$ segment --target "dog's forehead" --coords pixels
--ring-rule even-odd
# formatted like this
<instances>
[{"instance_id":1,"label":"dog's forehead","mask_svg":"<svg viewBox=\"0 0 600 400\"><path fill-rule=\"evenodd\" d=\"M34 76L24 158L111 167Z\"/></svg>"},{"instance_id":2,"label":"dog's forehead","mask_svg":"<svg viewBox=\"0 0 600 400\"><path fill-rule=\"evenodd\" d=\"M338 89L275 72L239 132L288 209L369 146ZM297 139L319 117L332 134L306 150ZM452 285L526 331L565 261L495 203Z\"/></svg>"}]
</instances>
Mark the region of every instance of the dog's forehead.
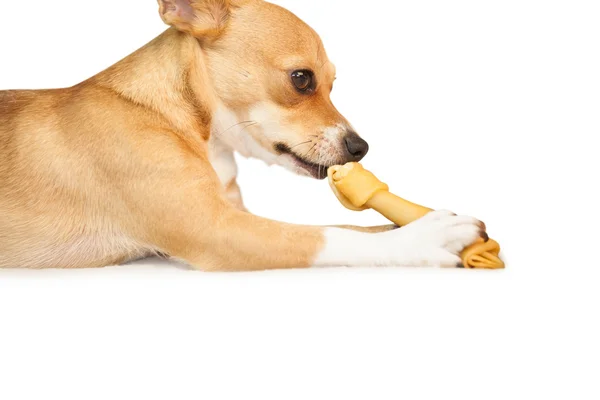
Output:
<instances>
[{"instance_id":1,"label":"dog's forehead","mask_svg":"<svg viewBox=\"0 0 600 400\"><path fill-rule=\"evenodd\" d=\"M321 39L315 31L302 21L298 20L298 24L294 26L286 25L280 25L270 28L275 30L271 34L266 36L267 44L266 50L276 59L277 66L285 69L298 68L302 67L315 70L315 71L324 69L327 72L333 68Z\"/></svg>"},{"instance_id":2,"label":"dog's forehead","mask_svg":"<svg viewBox=\"0 0 600 400\"><path fill-rule=\"evenodd\" d=\"M273 52L283 51L305 57L318 57L324 48L320 37L310 26L290 11L277 5L262 1L256 1L245 7L241 7L234 15L232 27L234 32L230 32L235 36L241 35L246 43L251 43L256 46L258 41Z\"/></svg>"}]
</instances>

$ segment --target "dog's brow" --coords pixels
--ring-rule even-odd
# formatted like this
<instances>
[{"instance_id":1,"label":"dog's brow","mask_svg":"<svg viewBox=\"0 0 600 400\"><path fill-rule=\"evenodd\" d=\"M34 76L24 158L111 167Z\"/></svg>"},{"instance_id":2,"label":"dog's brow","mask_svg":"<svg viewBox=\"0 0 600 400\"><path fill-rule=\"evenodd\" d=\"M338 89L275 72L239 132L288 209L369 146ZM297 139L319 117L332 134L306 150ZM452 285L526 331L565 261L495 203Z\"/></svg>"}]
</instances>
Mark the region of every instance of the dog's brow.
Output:
<instances>
[{"instance_id":1,"label":"dog's brow","mask_svg":"<svg viewBox=\"0 0 600 400\"><path fill-rule=\"evenodd\" d=\"M287 70L291 69L304 68L310 68L311 66L309 62L303 58L295 56L293 57L288 57L281 60L280 65L281 65L283 69Z\"/></svg>"}]
</instances>

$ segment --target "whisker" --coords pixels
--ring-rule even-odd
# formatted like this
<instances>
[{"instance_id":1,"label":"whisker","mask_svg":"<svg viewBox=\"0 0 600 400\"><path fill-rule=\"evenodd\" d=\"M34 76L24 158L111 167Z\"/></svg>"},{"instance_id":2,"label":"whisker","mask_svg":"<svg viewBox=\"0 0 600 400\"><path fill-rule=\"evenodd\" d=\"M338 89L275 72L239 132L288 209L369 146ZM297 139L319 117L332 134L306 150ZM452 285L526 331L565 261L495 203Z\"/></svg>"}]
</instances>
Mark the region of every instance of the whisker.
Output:
<instances>
[{"instance_id":1,"label":"whisker","mask_svg":"<svg viewBox=\"0 0 600 400\"><path fill-rule=\"evenodd\" d=\"M252 124L248 126L250 126L254 124L258 124L254 121L245 121L238 123L219 133L216 135L218 136L222 135L234 128L243 124Z\"/></svg>"},{"instance_id":2,"label":"whisker","mask_svg":"<svg viewBox=\"0 0 600 400\"><path fill-rule=\"evenodd\" d=\"M323 175L327 175L327 168L325 164L325 154L321 154L319 158L319 163L320 167L318 168L323 168ZM321 173L319 177L323 176L321 175Z\"/></svg>"},{"instance_id":3,"label":"whisker","mask_svg":"<svg viewBox=\"0 0 600 400\"><path fill-rule=\"evenodd\" d=\"M252 126L258 125L258 122L254 122L244 127L239 133L240 134L242 134L244 131Z\"/></svg>"},{"instance_id":4,"label":"whisker","mask_svg":"<svg viewBox=\"0 0 600 400\"><path fill-rule=\"evenodd\" d=\"M311 141L313 140L308 140L310 141L303 142L291 147L290 146L290 150L291 150L302 145L308 144L313 142Z\"/></svg>"},{"instance_id":5,"label":"whisker","mask_svg":"<svg viewBox=\"0 0 600 400\"><path fill-rule=\"evenodd\" d=\"M318 144L319 143L315 143L309 151L304 155L301 157L305 158L309 157L311 152L312 152L314 148L315 149Z\"/></svg>"}]
</instances>

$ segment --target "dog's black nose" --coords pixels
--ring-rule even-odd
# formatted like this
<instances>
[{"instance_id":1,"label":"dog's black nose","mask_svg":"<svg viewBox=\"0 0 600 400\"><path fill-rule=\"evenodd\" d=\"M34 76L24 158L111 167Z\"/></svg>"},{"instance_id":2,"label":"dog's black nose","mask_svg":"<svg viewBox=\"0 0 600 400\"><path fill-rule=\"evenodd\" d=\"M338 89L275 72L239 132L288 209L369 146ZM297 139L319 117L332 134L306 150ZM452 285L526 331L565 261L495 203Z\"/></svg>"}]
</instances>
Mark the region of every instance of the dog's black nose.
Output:
<instances>
[{"instance_id":1,"label":"dog's black nose","mask_svg":"<svg viewBox=\"0 0 600 400\"><path fill-rule=\"evenodd\" d=\"M367 154L369 150L369 144L354 132L349 132L344 139L344 140L349 161L357 162L363 159Z\"/></svg>"}]
</instances>

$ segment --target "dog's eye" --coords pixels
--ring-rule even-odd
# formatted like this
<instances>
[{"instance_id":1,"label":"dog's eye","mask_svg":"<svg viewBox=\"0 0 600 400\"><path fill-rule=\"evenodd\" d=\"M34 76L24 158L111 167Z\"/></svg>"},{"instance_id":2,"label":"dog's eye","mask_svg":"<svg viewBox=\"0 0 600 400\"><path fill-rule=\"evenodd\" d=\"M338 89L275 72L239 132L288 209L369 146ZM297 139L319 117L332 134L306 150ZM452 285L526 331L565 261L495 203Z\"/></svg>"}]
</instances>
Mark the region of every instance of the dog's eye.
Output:
<instances>
[{"instance_id":1,"label":"dog's eye","mask_svg":"<svg viewBox=\"0 0 600 400\"><path fill-rule=\"evenodd\" d=\"M291 76L294 85L298 91L305 93L309 92L314 90L314 76L312 72L308 70L299 70L293 72Z\"/></svg>"}]
</instances>

